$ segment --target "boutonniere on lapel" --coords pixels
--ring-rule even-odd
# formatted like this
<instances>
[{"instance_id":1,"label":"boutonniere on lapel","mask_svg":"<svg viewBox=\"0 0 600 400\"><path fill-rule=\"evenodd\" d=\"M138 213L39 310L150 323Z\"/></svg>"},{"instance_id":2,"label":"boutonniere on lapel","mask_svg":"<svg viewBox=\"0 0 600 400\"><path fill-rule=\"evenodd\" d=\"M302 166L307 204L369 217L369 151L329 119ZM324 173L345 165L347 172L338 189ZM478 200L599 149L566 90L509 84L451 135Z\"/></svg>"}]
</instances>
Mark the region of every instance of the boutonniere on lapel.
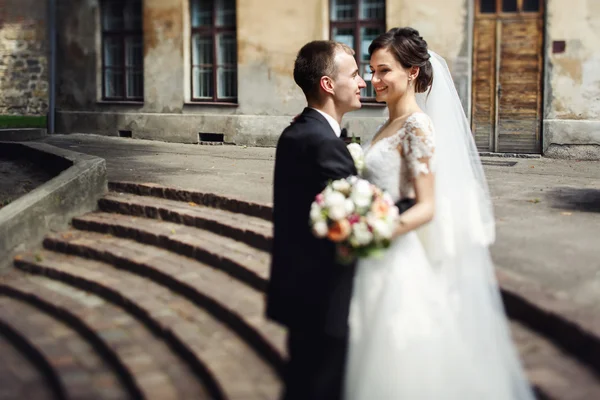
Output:
<instances>
[{"instance_id":1,"label":"boutonniere on lapel","mask_svg":"<svg viewBox=\"0 0 600 400\"><path fill-rule=\"evenodd\" d=\"M361 175L365 165L364 152L360 144L357 143L353 136L353 141L347 145L347 147L353 159L356 168L359 175Z\"/></svg>"}]
</instances>

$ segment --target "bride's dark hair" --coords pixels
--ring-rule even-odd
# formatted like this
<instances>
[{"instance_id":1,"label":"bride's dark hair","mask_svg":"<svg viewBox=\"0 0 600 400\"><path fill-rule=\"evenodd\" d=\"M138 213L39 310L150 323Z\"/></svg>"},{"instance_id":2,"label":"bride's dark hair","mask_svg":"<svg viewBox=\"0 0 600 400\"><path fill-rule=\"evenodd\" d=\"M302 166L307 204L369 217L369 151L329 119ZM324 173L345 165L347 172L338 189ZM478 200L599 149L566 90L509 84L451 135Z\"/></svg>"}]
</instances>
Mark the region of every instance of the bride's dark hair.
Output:
<instances>
[{"instance_id":1,"label":"bride's dark hair","mask_svg":"<svg viewBox=\"0 0 600 400\"><path fill-rule=\"evenodd\" d=\"M428 50L427 42L420 36L418 31L408 26L403 28L393 28L377 37L370 45L368 50L370 57L377 50L382 49L386 49L391 52L404 68L409 68L415 66L420 68L418 76L415 83L415 92L420 93L425 92L431 85L433 81L433 71Z\"/></svg>"}]
</instances>

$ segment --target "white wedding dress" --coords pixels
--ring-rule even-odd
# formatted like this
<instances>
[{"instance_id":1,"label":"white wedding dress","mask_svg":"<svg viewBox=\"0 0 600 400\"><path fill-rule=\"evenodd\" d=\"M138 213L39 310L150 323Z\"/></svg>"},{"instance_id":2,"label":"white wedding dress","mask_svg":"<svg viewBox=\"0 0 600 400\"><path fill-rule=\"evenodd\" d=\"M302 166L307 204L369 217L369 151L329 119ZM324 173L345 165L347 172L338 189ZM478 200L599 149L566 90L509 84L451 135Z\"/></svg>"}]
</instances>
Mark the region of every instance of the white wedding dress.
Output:
<instances>
[{"instance_id":1,"label":"white wedding dress","mask_svg":"<svg viewBox=\"0 0 600 400\"><path fill-rule=\"evenodd\" d=\"M457 255L451 262L433 263L427 249L427 237L421 229L398 237L381 258L360 259L357 266L349 320L350 336L344 393L346 400L492 400L534 399L513 347L500 299L487 246L476 246ZM436 156L434 128L428 114L416 113L408 118L403 128L394 135L366 145L364 177L392 195L394 201L414 196L413 176L435 172ZM404 150L401 157L397 146Z\"/></svg>"}]
</instances>

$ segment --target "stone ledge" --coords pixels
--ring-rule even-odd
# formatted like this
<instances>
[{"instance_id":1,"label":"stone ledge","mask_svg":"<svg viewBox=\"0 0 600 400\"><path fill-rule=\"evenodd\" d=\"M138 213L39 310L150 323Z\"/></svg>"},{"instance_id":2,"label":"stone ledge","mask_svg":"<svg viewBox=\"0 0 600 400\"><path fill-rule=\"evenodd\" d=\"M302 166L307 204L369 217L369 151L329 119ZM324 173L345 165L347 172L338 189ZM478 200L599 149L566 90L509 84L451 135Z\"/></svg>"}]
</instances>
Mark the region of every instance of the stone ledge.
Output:
<instances>
[{"instance_id":1,"label":"stone ledge","mask_svg":"<svg viewBox=\"0 0 600 400\"><path fill-rule=\"evenodd\" d=\"M544 156L548 158L560 159L594 161L600 160L600 145L590 145L570 144L566 145L554 144L550 144L544 153Z\"/></svg>"},{"instance_id":2,"label":"stone ledge","mask_svg":"<svg viewBox=\"0 0 600 400\"><path fill-rule=\"evenodd\" d=\"M37 162L41 162L44 167L55 171L56 176L8 205L0 209L0 268L9 266L14 251L22 251L25 247L39 244L47 231L65 229L73 217L97 208L97 201L107 190L106 166L104 159L61 149L42 143L22 143L0 142L1 152L21 152L23 156Z\"/></svg>"},{"instance_id":3,"label":"stone ledge","mask_svg":"<svg viewBox=\"0 0 600 400\"><path fill-rule=\"evenodd\" d=\"M34 140L41 139L47 136L47 130L39 128L12 128L8 129L0 129L0 141L14 142L18 142Z\"/></svg>"},{"instance_id":4,"label":"stone ledge","mask_svg":"<svg viewBox=\"0 0 600 400\"><path fill-rule=\"evenodd\" d=\"M543 123L543 147L544 155L553 158L600 160L600 121L588 120L574 120L546 119Z\"/></svg>"}]
</instances>

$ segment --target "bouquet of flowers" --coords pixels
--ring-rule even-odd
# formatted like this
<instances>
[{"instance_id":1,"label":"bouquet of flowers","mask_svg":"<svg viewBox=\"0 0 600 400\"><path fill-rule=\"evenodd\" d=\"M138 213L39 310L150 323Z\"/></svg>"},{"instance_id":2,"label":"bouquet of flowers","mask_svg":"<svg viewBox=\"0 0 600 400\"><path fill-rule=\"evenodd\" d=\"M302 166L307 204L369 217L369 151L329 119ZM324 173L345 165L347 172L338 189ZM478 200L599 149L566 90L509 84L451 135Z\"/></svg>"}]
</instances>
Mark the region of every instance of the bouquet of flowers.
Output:
<instances>
[{"instance_id":1,"label":"bouquet of flowers","mask_svg":"<svg viewBox=\"0 0 600 400\"><path fill-rule=\"evenodd\" d=\"M339 260L345 263L351 262L358 257L366 257L379 254L390 245L391 239L397 223L399 212L390 195L369 182L352 175L351 177L331 182L323 191L316 196L310 211L310 224L313 234L319 238L326 238L336 243Z\"/></svg>"}]
</instances>

